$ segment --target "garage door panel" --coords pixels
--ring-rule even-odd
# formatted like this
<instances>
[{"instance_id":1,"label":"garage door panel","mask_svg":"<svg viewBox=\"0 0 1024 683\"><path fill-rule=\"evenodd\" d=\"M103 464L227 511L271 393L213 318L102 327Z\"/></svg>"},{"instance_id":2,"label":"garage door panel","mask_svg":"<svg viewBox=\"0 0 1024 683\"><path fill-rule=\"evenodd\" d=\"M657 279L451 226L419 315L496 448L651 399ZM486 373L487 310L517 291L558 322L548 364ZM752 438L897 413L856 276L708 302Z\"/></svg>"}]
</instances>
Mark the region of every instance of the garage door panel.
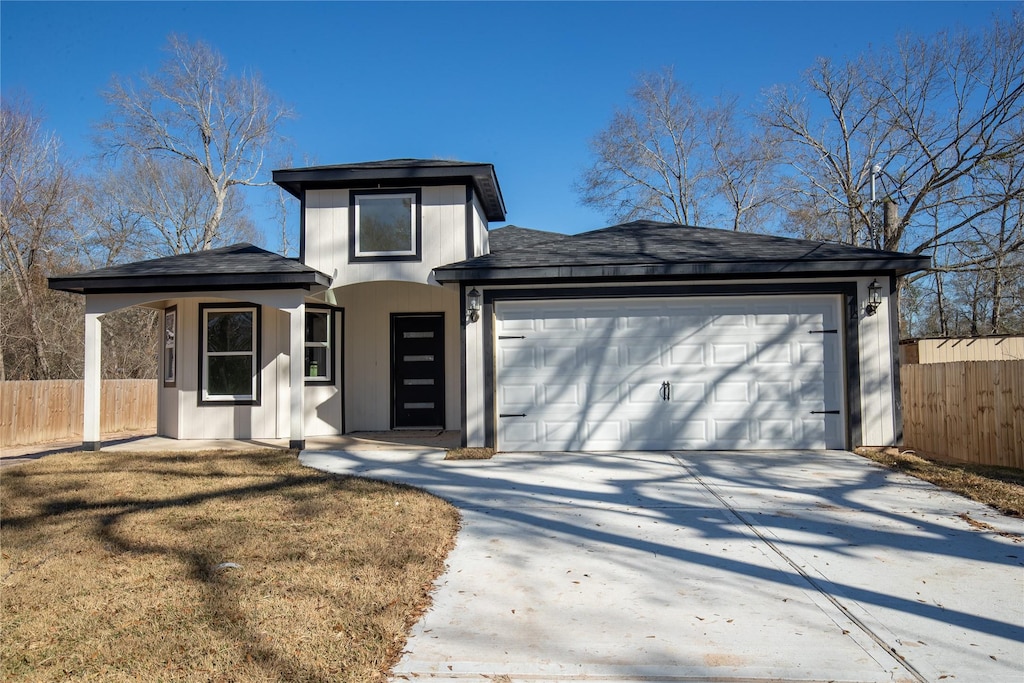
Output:
<instances>
[{"instance_id":1,"label":"garage door panel","mask_svg":"<svg viewBox=\"0 0 1024 683\"><path fill-rule=\"evenodd\" d=\"M686 404L701 404L706 400L707 394L707 385L703 382L676 382L671 385L672 399L673 403Z\"/></svg>"},{"instance_id":2,"label":"garage door panel","mask_svg":"<svg viewBox=\"0 0 1024 683\"><path fill-rule=\"evenodd\" d=\"M821 381L809 381L800 379L797 382L799 389L799 394L800 402L810 408L815 409L824 409L824 404L826 396L826 391L825 387Z\"/></svg>"},{"instance_id":3,"label":"garage door panel","mask_svg":"<svg viewBox=\"0 0 1024 683\"><path fill-rule=\"evenodd\" d=\"M499 396L501 404L508 407L515 406L521 407L526 406L532 407L537 404L537 397L538 387L534 384L512 384L508 383L502 385L499 389Z\"/></svg>"},{"instance_id":4,"label":"garage door panel","mask_svg":"<svg viewBox=\"0 0 1024 683\"><path fill-rule=\"evenodd\" d=\"M799 436L797 427L792 420L776 420L768 419L757 421L758 440L762 442L776 442L780 440L786 440L795 442Z\"/></svg>"},{"instance_id":5,"label":"garage door panel","mask_svg":"<svg viewBox=\"0 0 1024 683\"><path fill-rule=\"evenodd\" d=\"M524 369L532 372L540 366L538 362L539 356L538 349L532 346L525 346L521 345L517 346L503 343L498 350L498 364L505 371L506 375L515 371Z\"/></svg>"},{"instance_id":6,"label":"garage door panel","mask_svg":"<svg viewBox=\"0 0 1024 683\"><path fill-rule=\"evenodd\" d=\"M600 444L605 444L615 448L624 441L623 426L620 421L605 421L588 421L584 424L586 431L588 448L599 449Z\"/></svg>"},{"instance_id":7,"label":"garage door panel","mask_svg":"<svg viewBox=\"0 0 1024 683\"><path fill-rule=\"evenodd\" d=\"M496 305L498 413L527 415L523 418L499 418L498 447L518 450L619 449L842 447L844 419L837 415L810 415L811 410L842 410L841 335L820 333L837 327L839 304L838 296L723 298L589 301L585 302L500 302ZM662 383L671 383L670 401L662 393ZM521 332L526 339L501 339Z\"/></svg>"},{"instance_id":8,"label":"garage door panel","mask_svg":"<svg viewBox=\"0 0 1024 683\"><path fill-rule=\"evenodd\" d=\"M747 360L747 345L744 343L723 343L711 343L711 359L713 365L733 367L738 365L745 364Z\"/></svg>"},{"instance_id":9,"label":"garage door panel","mask_svg":"<svg viewBox=\"0 0 1024 683\"><path fill-rule=\"evenodd\" d=\"M760 365L792 365L795 353L792 345L788 343L772 342L767 343L754 343L753 363Z\"/></svg>"},{"instance_id":10,"label":"garage door panel","mask_svg":"<svg viewBox=\"0 0 1024 683\"><path fill-rule=\"evenodd\" d=\"M750 387L747 382L726 381L717 383L714 388L713 395L714 402L718 404L729 404L745 406L750 405Z\"/></svg>"},{"instance_id":11,"label":"garage door panel","mask_svg":"<svg viewBox=\"0 0 1024 683\"><path fill-rule=\"evenodd\" d=\"M627 411L633 406L643 406L648 407L652 405L657 405L664 402L661 393L661 385L652 381L643 381L637 382L627 381L625 384L625 400L622 405Z\"/></svg>"},{"instance_id":12,"label":"garage door panel","mask_svg":"<svg viewBox=\"0 0 1024 683\"><path fill-rule=\"evenodd\" d=\"M561 406L582 407L583 403L581 399L578 385L550 385L544 387L544 404L547 406Z\"/></svg>"},{"instance_id":13,"label":"garage door panel","mask_svg":"<svg viewBox=\"0 0 1024 683\"><path fill-rule=\"evenodd\" d=\"M585 400L587 405L596 406L612 407L617 406L621 403L622 397L619 383L602 384L592 383L585 386Z\"/></svg>"},{"instance_id":14,"label":"garage door panel","mask_svg":"<svg viewBox=\"0 0 1024 683\"><path fill-rule=\"evenodd\" d=\"M702 367L706 366L705 355L705 347L703 344L685 343L676 344L671 346L668 351L668 364L672 366L679 367L691 366Z\"/></svg>"},{"instance_id":15,"label":"garage door panel","mask_svg":"<svg viewBox=\"0 0 1024 683\"><path fill-rule=\"evenodd\" d=\"M711 433L713 441L721 447L726 449L739 448L750 445L751 439L750 435L751 423L747 420L725 419L711 419Z\"/></svg>"},{"instance_id":16,"label":"garage door panel","mask_svg":"<svg viewBox=\"0 0 1024 683\"><path fill-rule=\"evenodd\" d=\"M544 420L542 423L542 434L543 442L551 444L558 450L569 450L573 448L575 444L579 442L578 433L579 423L575 420L567 420L563 421L553 420Z\"/></svg>"},{"instance_id":17,"label":"garage door panel","mask_svg":"<svg viewBox=\"0 0 1024 683\"><path fill-rule=\"evenodd\" d=\"M798 362L802 364L804 363L813 364L821 364L825 361L824 354L824 349L821 343L802 342L797 345L799 355Z\"/></svg>"},{"instance_id":18,"label":"garage door panel","mask_svg":"<svg viewBox=\"0 0 1024 683\"><path fill-rule=\"evenodd\" d=\"M755 381L755 391L756 401L760 404L782 403L792 407L798 403L795 391L795 386L794 382L788 381Z\"/></svg>"},{"instance_id":19,"label":"garage door panel","mask_svg":"<svg viewBox=\"0 0 1024 683\"><path fill-rule=\"evenodd\" d=\"M680 443L685 447L697 447L701 448L705 447L709 444L708 423L704 420L693 420L671 423L669 431L669 435L672 441Z\"/></svg>"},{"instance_id":20,"label":"garage door panel","mask_svg":"<svg viewBox=\"0 0 1024 683\"><path fill-rule=\"evenodd\" d=\"M578 349L573 346L558 345L551 345L543 348L541 355L543 368L556 368L579 367Z\"/></svg>"}]
</instances>

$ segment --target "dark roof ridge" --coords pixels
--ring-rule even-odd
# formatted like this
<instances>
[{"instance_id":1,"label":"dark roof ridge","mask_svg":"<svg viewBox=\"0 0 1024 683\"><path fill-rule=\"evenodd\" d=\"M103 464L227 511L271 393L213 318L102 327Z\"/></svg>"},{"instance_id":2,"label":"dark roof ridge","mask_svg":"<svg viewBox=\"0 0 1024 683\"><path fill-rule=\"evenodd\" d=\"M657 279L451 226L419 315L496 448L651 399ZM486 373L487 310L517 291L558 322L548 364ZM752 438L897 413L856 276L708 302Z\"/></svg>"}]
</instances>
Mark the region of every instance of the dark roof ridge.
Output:
<instances>
[{"instance_id":1,"label":"dark roof ridge","mask_svg":"<svg viewBox=\"0 0 1024 683\"><path fill-rule=\"evenodd\" d=\"M761 241L770 240L790 245L803 244L810 248L818 249L827 245L840 247L849 253L859 251L865 254L876 254L880 253L901 254L908 256L922 256L915 253L876 249L868 246L853 245L833 240L818 240L802 237L792 237L770 233L763 233L740 230L735 230L710 226L701 226L641 219L631 221L575 234L573 237L581 237L625 229L633 230L646 228L659 229L684 229L698 231L709 231L723 236L730 235L739 240L757 240Z\"/></svg>"}]
</instances>

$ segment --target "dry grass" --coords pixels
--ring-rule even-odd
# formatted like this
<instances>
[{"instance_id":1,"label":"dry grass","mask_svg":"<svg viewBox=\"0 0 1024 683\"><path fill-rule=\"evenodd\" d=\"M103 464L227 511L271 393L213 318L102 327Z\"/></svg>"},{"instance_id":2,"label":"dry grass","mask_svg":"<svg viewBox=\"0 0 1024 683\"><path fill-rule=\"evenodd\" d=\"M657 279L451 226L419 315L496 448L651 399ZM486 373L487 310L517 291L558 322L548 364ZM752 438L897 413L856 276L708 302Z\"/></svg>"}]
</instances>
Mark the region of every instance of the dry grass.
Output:
<instances>
[{"instance_id":1,"label":"dry grass","mask_svg":"<svg viewBox=\"0 0 1024 683\"><path fill-rule=\"evenodd\" d=\"M2 471L2 560L0 566L2 661L0 676L3 680L346 681L381 681L402 650L408 627L426 606L431 582L440 572L458 526L457 512L447 503L415 489L348 477L336 477L300 467L291 451L172 454L66 453ZM229 561L238 567L216 568Z\"/></svg>"},{"instance_id":2,"label":"dry grass","mask_svg":"<svg viewBox=\"0 0 1024 683\"><path fill-rule=\"evenodd\" d=\"M491 459L495 453L493 448L485 447L462 447L460 448L449 449L446 453L445 460L464 460Z\"/></svg>"},{"instance_id":3,"label":"dry grass","mask_svg":"<svg viewBox=\"0 0 1024 683\"><path fill-rule=\"evenodd\" d=\"M1024 471L1012 468L942 462L924 458L911 451L900 452L897 448L858 448L857 453L889 468L909 474L992 507L1005 514L1024 518Z\"/></svg>"}]
</instances>

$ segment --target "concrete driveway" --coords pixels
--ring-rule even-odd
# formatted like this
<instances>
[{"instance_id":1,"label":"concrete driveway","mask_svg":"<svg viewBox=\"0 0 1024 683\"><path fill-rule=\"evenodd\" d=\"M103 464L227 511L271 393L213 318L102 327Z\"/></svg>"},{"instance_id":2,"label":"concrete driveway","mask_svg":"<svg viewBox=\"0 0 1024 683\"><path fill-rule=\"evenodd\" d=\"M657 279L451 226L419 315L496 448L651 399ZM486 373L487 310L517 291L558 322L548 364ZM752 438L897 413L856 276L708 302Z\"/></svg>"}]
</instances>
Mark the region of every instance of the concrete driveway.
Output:
<instances>
[{"instance_id":1,"label":"concrete driveway","mask_svg":"<svg viewBox=\"0 0 1024 683\"><path fill-rule=\"evenodd\" d=\"M434 604L412 631L405 655L393 672L397 680L470 681L1019 681L1024 662L1024 523L844 452L548 454L501 454L489 461L443 462L440 450L302 452L300 461L314 468L410 483L452 501L463 513L463 528L434 594Z\"/></svg>"}]
</instances>

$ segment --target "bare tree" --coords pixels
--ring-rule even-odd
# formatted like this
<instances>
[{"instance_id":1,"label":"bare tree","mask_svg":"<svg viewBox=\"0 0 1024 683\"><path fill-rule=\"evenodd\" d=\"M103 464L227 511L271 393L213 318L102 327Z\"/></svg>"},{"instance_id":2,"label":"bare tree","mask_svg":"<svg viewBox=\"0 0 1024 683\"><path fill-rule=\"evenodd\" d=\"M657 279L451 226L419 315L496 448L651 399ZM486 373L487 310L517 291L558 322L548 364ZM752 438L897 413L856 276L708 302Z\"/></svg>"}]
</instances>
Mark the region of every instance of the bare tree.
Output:
<instances>
[{"instance_id":1,"label":"bare tree","mask_svg":"<svg viewBox=\"0 0 1024 683\"><path fill-rule=\"evenodd\" d=\"M761 231L765 226L769 215L773 212L780 187L773 172L778 159L778 139L764 131L751 131L750 126L743 126L736 98L720 100L705 112L706 139L712 162L712 178L717 200L725 203L727 207L725 218L730 220L733 231Z\"/></svg>"},{"instance_id":2,"label":"bare tree","mask_svg":"<svg viewBox=\"0 0 1024 683\"><path fill-rule=\"evenodd\" d=\"M868 228L872 220L864 189L870 186L872 162L891 154L889 143L893 129L880 113L880 103L869 95L867 67L862 60L839 66L822 57L806 76L803 88L777 86L767 93L766 108L761 117L762 126L777 135L787 160L781 174L791 191L785 195L783 210L802 216L815 215L815 221L804 223L807 237L830 240L856 245L872 244L873 240Z\"/></svg>"},{"instance_id":3,"label":"bare tree","mask_svg":"<svg viewBox=\"0 0 1024 683\"><path fill-rule=\"evenodd\" d=\"M203 221L197 236L185 235L196 230L192 223L179 226L182 236L166 245L169 254L191 249L209 249L221 241L225 215L229 214L237 187L268 184L260 178L266 154L281 140L277 129L282 120L291 115L290 110L268 91L259 77L253 74L229 75L224 58L204 42L191 43L182 37L171 34L168 41L168 58L158 74L141 74L137 81L115 78L105 95L112 112L100 127L103 148L116 155L128 154L133 173L157 173L161 180L182 181L184 172L170 169L167 164L174 159L195 172L208 187L208 192L189 197L209 203L195 212ZM164 216L150 216L151 225L165 226ZM149 202L157 208L165 201Z\"/></svg>"},{"instance_id":4,"label":"bare tree","mask_svg":"<svg viewBox=\"0 0 1024 683\"><path fill-rule=\"evenodd\" d=\"M59 157L60 141L43 130L39 119L26 100L4 98L0 110L0 284L3 290L3 309L0 315L0 378L41 379L54 377L54 358L59 364L67 319L53 320L46 305L50 297L45 278L49 270L68 265L68 247L73 245L71 228L78 189L71 168ZM8 374L8 364L14 360L19 364L16 371Z\"/></svg>"},{"instance_id":5,"label":"bare tree","mask_svg":"<svg viewBox=\"0 0 1024 683\"><path fill-rule=\"evenodd\" d=\"M641 75L631 93L629 107L615 112L609 125L589 142L595 161L575 186L582 203L607 212L615 220L651 218L688 225L726 222L734 229L751 229L755 218L770 207L770 169L775 156L774 145L764 136L751 135L741 119L734 97L704 104L676 80L670 67L657 73Z\"/></svg>"},{"instance_id":6,"label":"bare tree","mask_svg":"<svg viewBox=\"0 0 1024 683\"><path fill-rule=\"evenodd\" d=\"M904 37L894 46L841 65L821 59L798 87L770 90L761 122L780 136L785 154L793 163L782 170L794 189L786 210L796 221L816 213L811 236L892 250L932 254L938 274L1002 272L987 290L1001 299L999 280L1015 272L1006 268L1007 257L1020 250L1019 227L1012 227L1013 206L1022 199L1019 175L1009 172L1007 163L1018 169L1024 158L1024 22L1019 12L1006 19L996 19L985 32L950 31L928 38ZM878 215L878 204L870 202L873 168L877 163L884 171L876 177L881 195L899 203L900 219L885 225ZM942 286L948 278L934 273L914 276L936 282L936 297L953 291ZM939 326L946 327L943 307L952 302L939 300ZM978 300L967 318L974 320L984 307ZM1001 186L991 175L998 169L1007 176ZM1001 320L1002 304L996 304L994 320Z\"/></svg>"},{"instance_id":7,"label":"bare tree","mask_svg":"<svg viewBox=\"0 0 1024 683\"><path fill-rule=\"evenodd\" d=\"M86 208L89 219L89 232L81 236L83 245L94 265L109 265L121 260L150 258L187 253L240 241L257 242L257 231L249 216L245 200L237 186L229 188L223 205L218 208L209 185L194 167L174 159L131 157L115 168L105 169L93 184L95 189ZM207 243L207 228L216 210L221 210L220 227L212 242Z\"/></svg>"}]
</instances>

